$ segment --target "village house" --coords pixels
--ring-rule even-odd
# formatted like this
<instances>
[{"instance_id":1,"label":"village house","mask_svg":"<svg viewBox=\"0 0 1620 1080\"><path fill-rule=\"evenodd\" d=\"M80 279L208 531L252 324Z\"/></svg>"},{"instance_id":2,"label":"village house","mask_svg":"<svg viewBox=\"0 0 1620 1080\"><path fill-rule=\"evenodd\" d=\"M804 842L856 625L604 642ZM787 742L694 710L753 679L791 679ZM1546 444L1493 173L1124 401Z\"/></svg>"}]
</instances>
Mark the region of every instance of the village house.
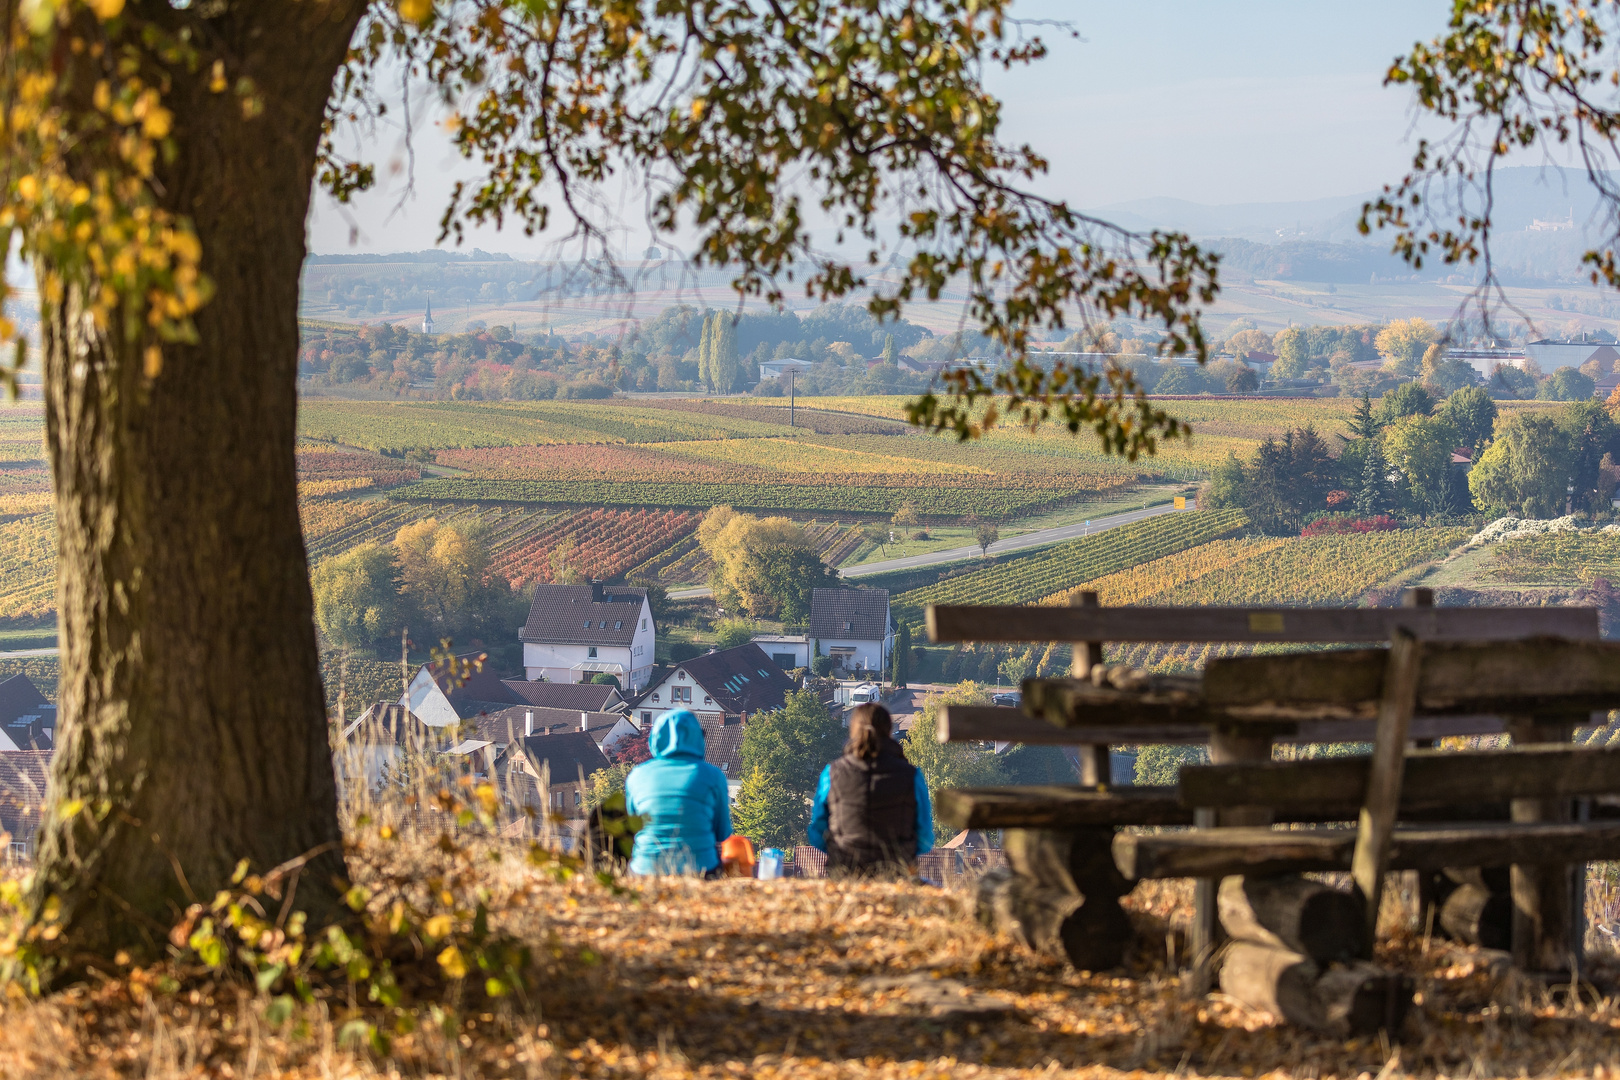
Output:
<instances>
[{"instance_id":1,"label":"village house","mask_svg":"<svg viewBox=\"0 0 1620 1080\"><path fill-rule=\"evenodd\" d=\"M26 675L19 674L0 682L0 751L37 750L50 750L52 746L58 707L46 699Z\"/></svg>"},{"instance_id":2,"label":"village house","mask_svg":"<svg viewBox=\"0 0 1620 1080\"><path fill-rule=\"evenodd\" d=\"M628 708L628 700L618 687L610 683L573 683L506 679L501 682L515 704L525 704L545 708L576 711L603 712L621 712Z\"/></svg>"},{"instance_id":3,"label":"village house","mask_svg":"<svg viewBox=\"0 0 1620 1080\"><path fill-rule=\"evenodd\" d=\"M891 615L888 590L873 588L817 588L813 592L809 635L816 641L817 655L830 657L835 666L849 672L859 671L879 673L885 671L897 628Z\"/></svg>"},{"instance_id":4,"label":"village house","mask_svg":"<svg viewBox=\"0 0 1620 1080\"><path fill-rule=\"evenodd\" d=\"M8 863L31 860L37 848L37 835L42 822L51 754L48 750L0 750L0 830L8 837L1 861Z\"/></svg>"},{"instance_id":5,"label":"village house","mask_svg":"<svg viewBox=\"0 0 1620 1080\"><path fill-rule=\"evenodd\" d=\"M554 734L527 736L512 744L498 760L496 767L503 779L509 798L518 806L534 814L559 814L567 818L586 818L585 797L594 774L610 765L588 732L573 731Z\"/></svg>"},{"instance_id":6,"label":"village house","mask_svg":"<svg viewBox=\"0 0 1620 1080\"><path fill-rule=\"evenodd\" d=\"M526 737L574 732L585 732L605 755L609 753L623 740L637 737L641 733L634 720L622 712L554 709L518 704L499 711L483 714L468 722L470 737L491 743L498 754Z\"/></svg>"},{"instance_id":7,"label":"village house","mask_svg":"<svg viewBox=\"0 0 1620 1080\"><path fill-rule=\"evenodd\" d=\"M686 708L693 712L704 729L707 761L720 767L734 787L740 780L740 751L743 727L749 715L783 707L788 693L798 688L756 643L751 642L728 649L716 651L682 662L667 670L631 705L641 728L648 731L656 716L676 708Z\"/></svg>"},{"instance_id":8,"label":"village house","mask_svg":"<svg viewBox=\"0 0 1620 1080\"><path fill-rule=\"evenodd\" d=\"M809 636L805 635L763 634L754 634L751 640L756 644L784 671L810 667L812 652Z\"/></svg>"},{"instance_id":9,"label":"village house","mask_svg":"<svg viewBox=\"0 0 1620 1080\"><path fill-rule=\"evenodd\" d=\"M593 583L589 585L538 584L527 622L518 635L523 644L526 678L563 683L589 682L596 674L613 674L624 689L640 690L651 676L655 662L656 636L653 617L643 589Z\"/></svg>"}]
</instances>

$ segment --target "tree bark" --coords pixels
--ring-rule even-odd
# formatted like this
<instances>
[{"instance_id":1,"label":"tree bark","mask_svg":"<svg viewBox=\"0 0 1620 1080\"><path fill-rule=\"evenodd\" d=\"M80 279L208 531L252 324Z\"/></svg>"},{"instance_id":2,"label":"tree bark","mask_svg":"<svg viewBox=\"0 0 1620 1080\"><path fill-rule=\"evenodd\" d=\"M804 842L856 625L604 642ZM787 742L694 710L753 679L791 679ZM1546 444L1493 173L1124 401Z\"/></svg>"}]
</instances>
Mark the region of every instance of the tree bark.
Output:
<instances>
[{"instance_id":1,"label":"tree bark","mask_svg":"<svg viewBox=\"0 0 1620 1080\"><path fill-rule=\"evenodd\" d=\"M81 955L129 948L150 953L189 902L207 902L245 857L261 872L305 856L295 904L315 916L331 909L345 872L295 477L297 307L308 207L323 114L334 78L364 5L360 0L231 3L178 10L157 1L129 5L127 16L189 29L203 56L195 71L168 67L176 155L153 184L164 207L193 221L216 294L196 316L197 344L164 346L161 372L143 372L142 343L94 329L76 289L42 315L47 437L55 488L61 664L60 721L53 771L54 808L42 832L33 896L36 913L51 896L62 904L63 940ZM253 116L236 94L208 88L215 58L224 60L230 82L251 78L263 110Z\"/></svg>"}]
</instances>

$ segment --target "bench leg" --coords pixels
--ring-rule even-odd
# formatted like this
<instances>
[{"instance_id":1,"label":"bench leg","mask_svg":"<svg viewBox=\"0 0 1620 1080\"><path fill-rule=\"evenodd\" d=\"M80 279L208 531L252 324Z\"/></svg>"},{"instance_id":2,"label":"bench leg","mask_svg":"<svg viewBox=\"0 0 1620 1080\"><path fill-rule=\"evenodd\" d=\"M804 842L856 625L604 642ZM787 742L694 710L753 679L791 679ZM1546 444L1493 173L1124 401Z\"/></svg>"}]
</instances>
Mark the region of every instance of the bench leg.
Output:
<instances>
[{"instance_id":1,"label":"bench leg","mask_svg":"<svg viewBox=\"0 0 1620 1080\"><path fill-rule=\"evenodd\" d=\"M1027 947L1069 962L1077 970L1105 970L1121 964L1131 940L1131 925L1118 899L1132 887L1119 873L1112 856L1113 827L1095 827L1065 830L1005 829L1002 843L1009 862L1009 873L983 879L979 896L981 921L1007 929Z\"/></svg>"},{"instance_id":2,"label":"bench leg","mask_svg":"<svg viewBox=\"0 0 1620 1080\"><path fill-rule=\"evenodd\" d=\"M1512 950L1515 966L1528 972L1568 974L1573 964L1578 974L1583 966L1584 909L1584 865L1532 865L1511 867L1511 889L1514 908L1513 917ZM1514 799L1509 803L1512 822L1551 822L1572 820L1572 801L1567 799ZM1514 744L1569 741L1572 733L1572 724L1519 720L1509 722Z\"/></svg>"},{"instance_id":3,"label":"bench leg","mask_svg":"<svg viewBox=\"0 0 1620 1080\"><path fill-rule=\"evenodd\" d=\"M1195 993L1207 992L1214 984L1212 962L1215 951L1225 939L1218 918L1219 879L1200 879L1195 882L1193 927L1188 946L1193 965L1191 979ZM1218 731L1212 734L1209 749L1211 761L1216 764L1271 761L1273 740L1268 736L1244 736ZM1236 807L1217 812L1209 809L1195 809L1195 827L1269 825L1272 815L1266 807Z\"/></svg>"}]
</instances>

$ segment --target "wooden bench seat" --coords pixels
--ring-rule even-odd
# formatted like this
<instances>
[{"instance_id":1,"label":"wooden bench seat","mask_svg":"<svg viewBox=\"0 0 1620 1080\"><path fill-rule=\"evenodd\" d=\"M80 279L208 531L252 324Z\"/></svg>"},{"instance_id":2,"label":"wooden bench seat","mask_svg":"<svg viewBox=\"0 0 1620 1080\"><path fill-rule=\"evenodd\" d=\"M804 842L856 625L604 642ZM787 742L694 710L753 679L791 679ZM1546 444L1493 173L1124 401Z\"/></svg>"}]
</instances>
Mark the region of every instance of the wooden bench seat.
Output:
<instances>
[{"instance_id":1,"label":"wooden bench seat","mask_svg":"<svg viewBox=\"0 0 1620 1080\"><path fill-rule=\"evenodd\" d=\"M1121 833L1113 839L1116 865L1127 880L1182 878L1219 878L1225 876L1351 870L1358 830L1344 827L1308 826L1282 829L1238 827L1155 834ZM1392 831L1388 864L1391 869L1440 870L1449 867L1480 867L1553 865L1620 858L1620 822L1448 824L1442 827L1400 826Z\"/></svg>"},{"instance_id":2,"label":"wooden bench seat","mask_svg":"<svg viewBox=\"0 0 1620 1080\"><path fill-rule=\"evenodd\" d=\"M965 829L1008 828L1064 829L1097 826L1164 826L1193 824L1193 811L1184 806L1175 787L1118 787L1102 790L1071 785L1044 785L940 790L935 807L941 818L954 826Z\"/></svg>"},{"instance_id":3,"label":"wooden bench seat","mask_svg":"<svg viewBox=\"0 0 1620 1080\"><path fill-rule=\"evenodd\" d=\"M1507 750L1471 752L1465 755L1441 750L1414 750L1404 756L1404 777L1399 803L1401 812L1523 798L1560 798L1620 792L1620 747L1584 748L1561 744L1529 744ZM1349 756L1298 761L1184 766L1180 772L1179 797L1184 806L1222 808L1262 804L1279 812L1306 810L1355 818L1367 790L1371 758Z\"/></svg>"}]
</instances>

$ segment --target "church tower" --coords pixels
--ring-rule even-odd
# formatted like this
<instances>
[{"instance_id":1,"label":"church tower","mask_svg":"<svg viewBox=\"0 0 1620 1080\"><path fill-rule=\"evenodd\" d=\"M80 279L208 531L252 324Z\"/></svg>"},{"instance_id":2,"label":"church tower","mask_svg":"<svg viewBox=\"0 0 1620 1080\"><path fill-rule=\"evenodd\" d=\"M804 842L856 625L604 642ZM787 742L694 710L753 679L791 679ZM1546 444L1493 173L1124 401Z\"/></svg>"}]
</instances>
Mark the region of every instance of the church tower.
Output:
<instances>
[{"instance_id":1,"label":"church tower","mask_svg":"<svg viewBox=\"0 0 1620 1080\"><path fill-rule=\"evenodd\" d=\"M432 335L434 332L434 323L431 308L431 300L427 302L425 313L421 325L421 332L426 335Z\"/></svg>"}]
</instances>

